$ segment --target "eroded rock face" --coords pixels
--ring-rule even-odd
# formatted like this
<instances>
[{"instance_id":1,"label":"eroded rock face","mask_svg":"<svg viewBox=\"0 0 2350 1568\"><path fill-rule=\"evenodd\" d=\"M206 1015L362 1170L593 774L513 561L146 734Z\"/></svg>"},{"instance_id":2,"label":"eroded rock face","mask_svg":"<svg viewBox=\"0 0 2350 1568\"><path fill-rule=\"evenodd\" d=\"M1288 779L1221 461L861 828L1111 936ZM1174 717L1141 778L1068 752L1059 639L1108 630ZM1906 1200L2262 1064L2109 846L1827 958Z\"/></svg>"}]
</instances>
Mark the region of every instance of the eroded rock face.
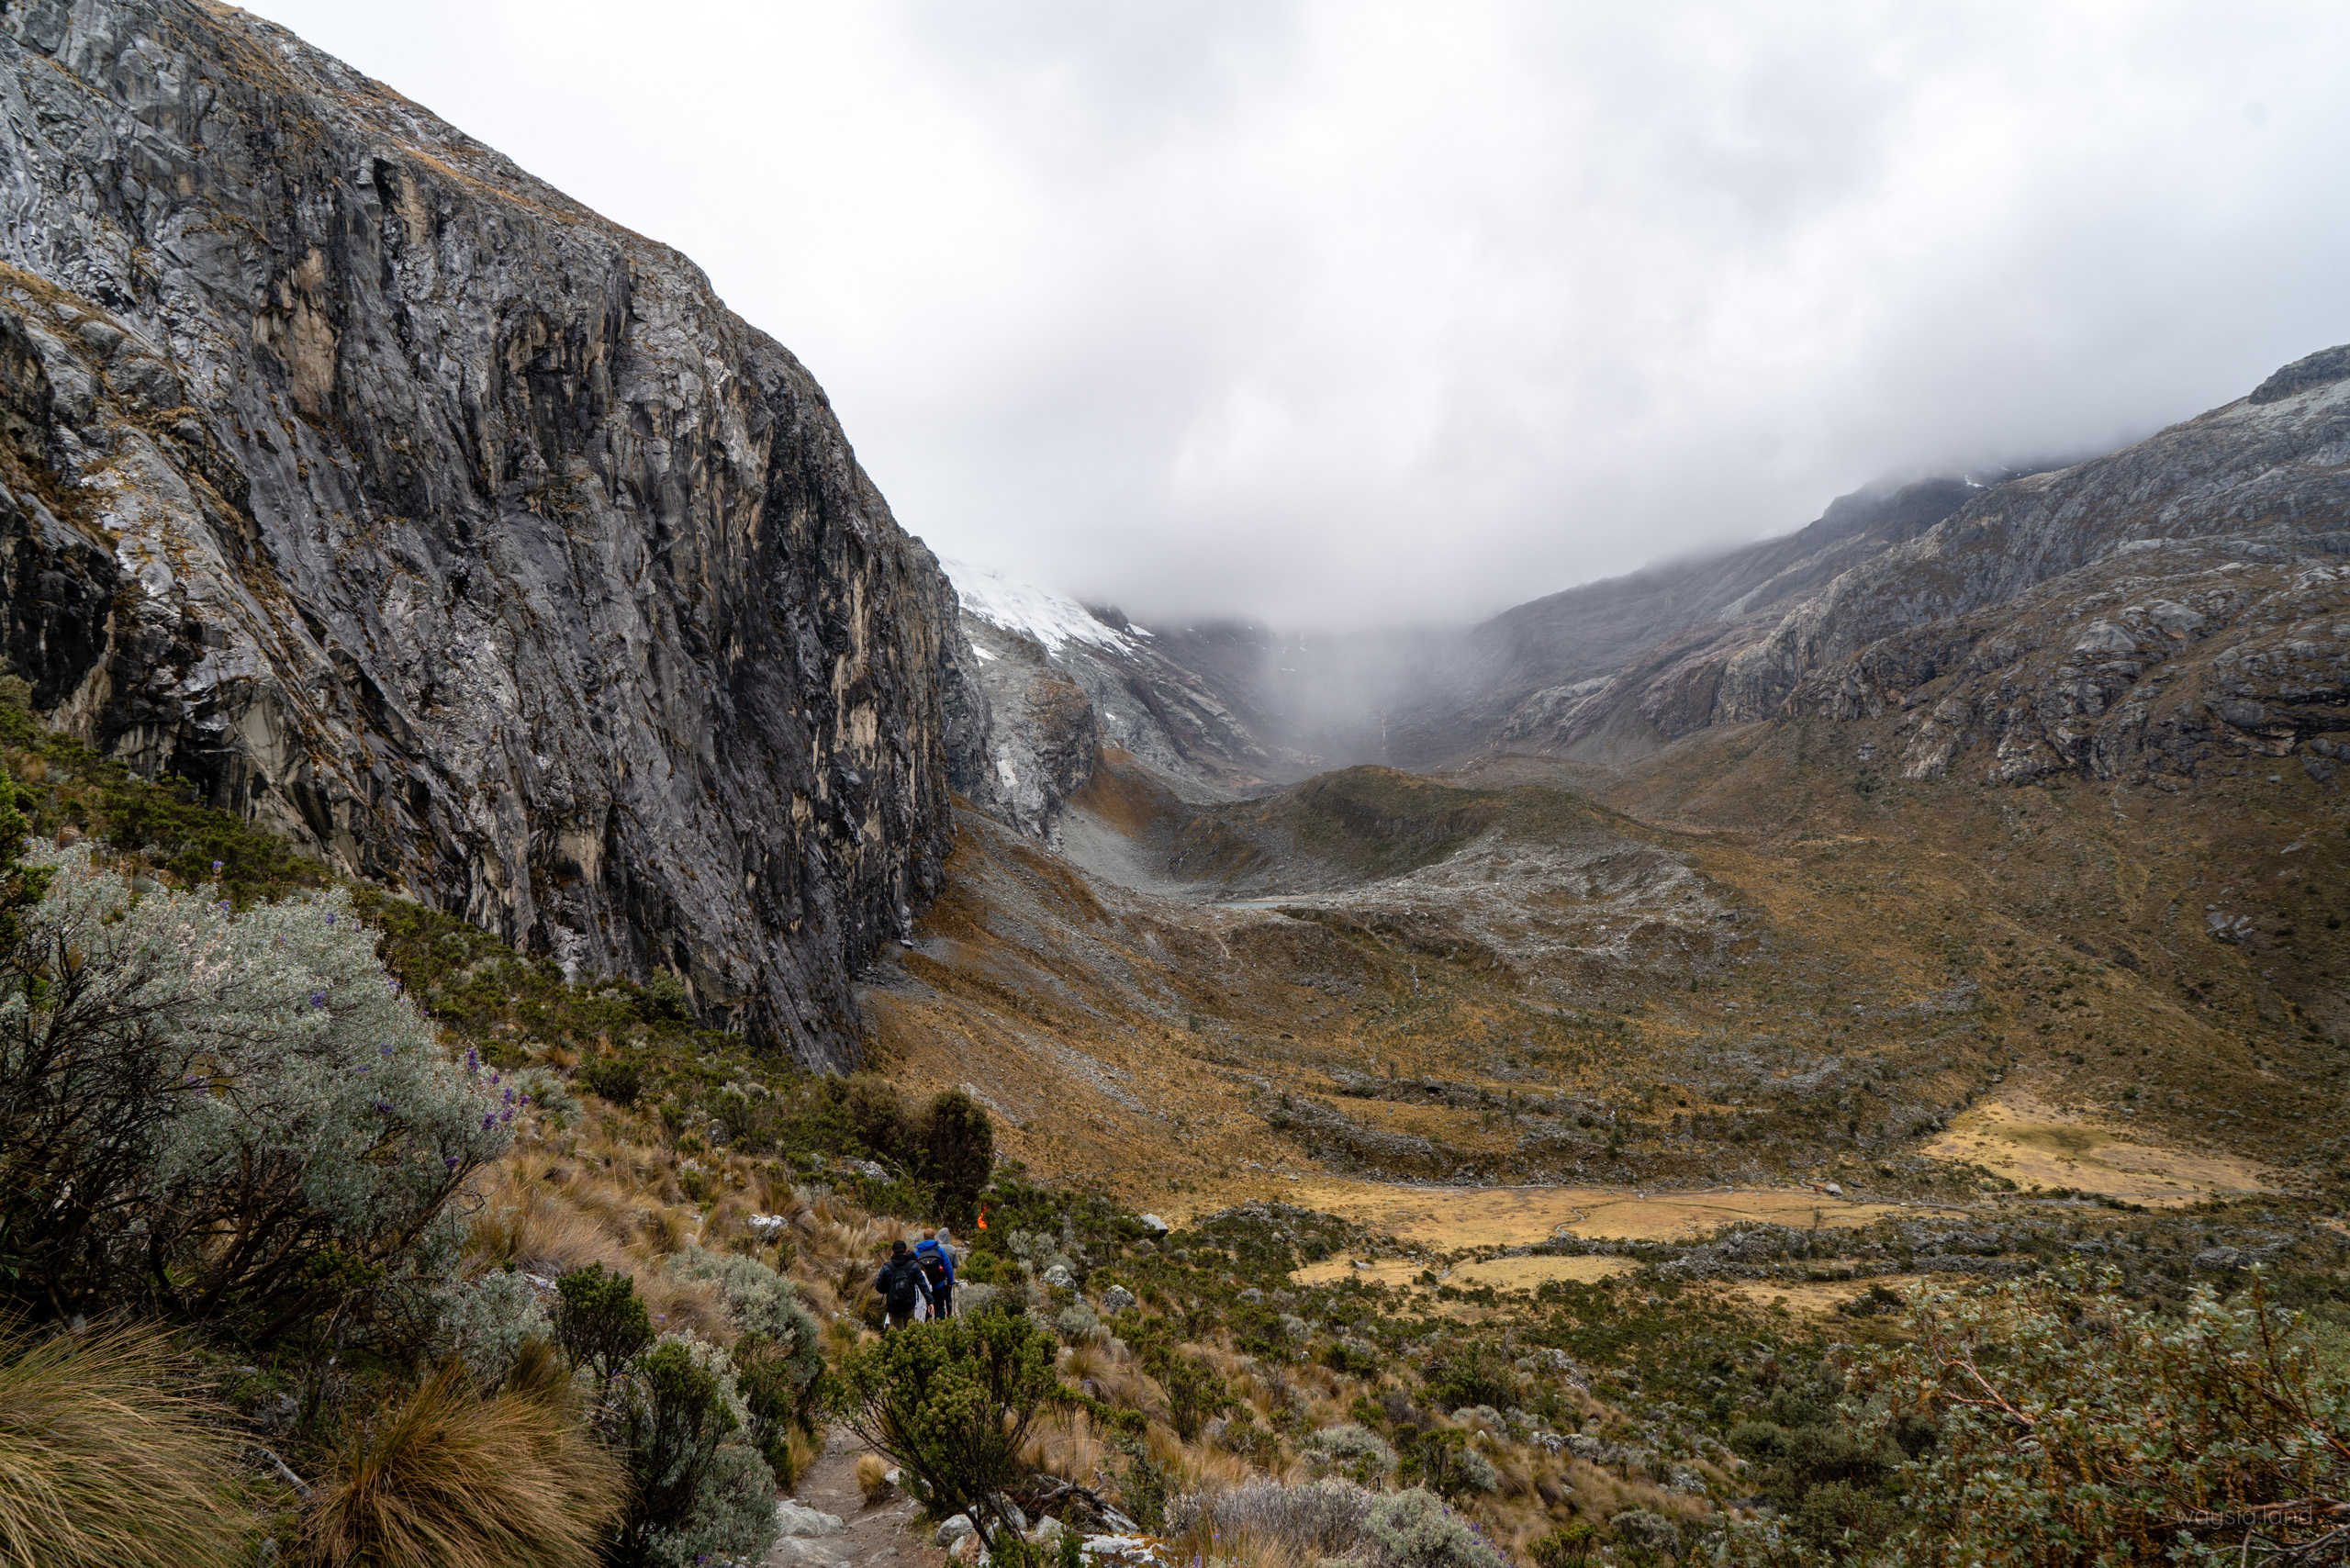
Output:
<instances>
[{"instance_id":1,"label":"eroded rock face","mask_svg":"<svg viewBox=\"0 0 2350 1568\"><path fill-rule=\"evenodd\" d=\"M820 387L789 353L727 311L689 262L595 215L388 90L246 14L173 0L43 0L0 13L0 417L6 653L57 722L146 773L178 772L226 806L580 972L677 971L702 1014L821 1063L854 1058L850 973L936 889L949 840L948 762L984 745L950 590L859 468Z\"/></svg>"},{"instance_id":2,"label":"eroded rock face","mask_svg":"<svg viewBox=\"0 0 2350 1568\"><path fill-rule=\"evenodd\" d=\"M1086 787L1104 746L1124 755L1188 799L1216 800L1274 778L1304 778L1324 760L1259 738L1275 727L1247 694L1253 681L1187 663L1197 635L1161 636L1132 623L1114 609L1089 608L1057 592L1011 579L973 563L948 562L958 595L971 683L977 749L957 745L975 765L957 764L955 786L986 813L1050 843L1066 802Z\"/></svg>"},{"instance_id":3,"label":"eroded rock face","mask_svg":"<svg viewBox=\"0 0 2350 1568\"><path fill-rule=\"evenodd\" d=\"M2303 754L2311 771L2328 778L2350 740L2350 349L2333 349L2284 367L2249 396L2105 457L1989 487L1941 523L1851 568L1769 624L1700 626L1650 648L1610 679L1574 693L1529 730L1570 755L1651 745L1700 728L1805 712L1846 719L1908 712L1897 770L1913 778L1962 770L1996 784L2062 770L2098 778L2188 776L2210 758Z\"/></svg>"}]
</instances>

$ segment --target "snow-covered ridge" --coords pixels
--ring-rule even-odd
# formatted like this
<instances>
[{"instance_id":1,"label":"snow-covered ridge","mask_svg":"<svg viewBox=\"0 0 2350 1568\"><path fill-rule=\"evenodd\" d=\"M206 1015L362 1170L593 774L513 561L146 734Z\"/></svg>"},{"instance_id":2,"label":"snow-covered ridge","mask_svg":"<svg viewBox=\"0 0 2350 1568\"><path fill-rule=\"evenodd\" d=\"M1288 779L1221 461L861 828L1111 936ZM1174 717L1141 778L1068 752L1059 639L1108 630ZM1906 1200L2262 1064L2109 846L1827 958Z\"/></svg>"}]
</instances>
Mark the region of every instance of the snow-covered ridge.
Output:
<instances>
[{"instance_id":1,"label":"snow-covered ridge","mask_svg":"<svg viewBox=\"0 0 2350 1568\"><path fill-rule=\"evenodd\" d=\"M962 610L999 628L1034 638L1051 655L1073 642L1129 650L1136 645L1131 636L1102 623L1074 599L1012 579L990 568L966 562L943 559L940 564L957 592ZM1131 632L1146 638L1150 634L1135 626Z\"/></svg>"}]
</instances>

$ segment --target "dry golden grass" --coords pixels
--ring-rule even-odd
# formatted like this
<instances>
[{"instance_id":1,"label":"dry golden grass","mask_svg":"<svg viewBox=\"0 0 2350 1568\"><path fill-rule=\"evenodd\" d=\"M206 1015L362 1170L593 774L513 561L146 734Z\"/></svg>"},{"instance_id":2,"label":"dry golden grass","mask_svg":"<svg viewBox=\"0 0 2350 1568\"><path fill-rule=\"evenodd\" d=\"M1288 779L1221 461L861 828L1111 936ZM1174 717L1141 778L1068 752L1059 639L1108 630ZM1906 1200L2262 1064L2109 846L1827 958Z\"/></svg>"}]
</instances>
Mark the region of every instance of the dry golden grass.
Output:
<instances>
[{"instance_id":1,"label":"dry golden grass","mask_svg":"<svg viewBox=\"0 0 2350 1568\"><path fill-rule=\"evenodd\" d=\"M1023 1453L1032 1467L1048 1473L1080 1481L1089 1480L1103 1464L1107 1450L1093 1428L1091 1417L1081 1410L1058 1413L1039 1422L1032 1430L1031 1441Z\"/></svg>"},{"instance_id":2,"label":"dry golden grass","mask_svg":"<svg viewBox=\"0 0 2350 1568\"><path fill-rule=\"evenodd\" d=\"M1981 1166L2021 1187L2065 1188L2108 1195L2154 1207L2183 1206L2222 1195L2274 1191L2273 1175L2252 1159L2188 1150L2047 1104L2022 1086L2012 1086L1954 1118L1948 1130L1925 1144L1924 1151L1939 1158Z\"/></svg>"},{"instance_id":3,"label":"dry golden grass","mask_svg":"<svg viewBox=\"0 0 2350 1568\"><path fill-rule=\"evenodd\" d=\"M869 1452L860 1456L856 1464L855 1473L858 1488L867 1506L875 1506L886 1501L893 1490L889 1475L890 1465L880 1455Z\"/></svg>"},{"instance_id":4,"label":"dry golden grass","mask_svg":"<svg viewBox=\"0 0 2350 1568\"><path fill-rule=\"evenodd\" d=\"M505 1164L490 1171L484 1183L484 1202L467 1231L469 1260L487 1267L511 1263L529 1271L557 1275L596 1261L615 1268L625 1261L626 1251L608 1218L552 1184L526 1165Z\"/></svg>"},{"instance_id":5,"label":"dry golden grass","mask_svg":"<svg viewBox=\"0 0 2350 1568\"><path fill-rule=\"evenodd\" d=\"M1582 823L1682 860L1769 938L1783 961L1745 970L1703 960L1686 973L1597 977L1612 1021L1544 1019L1439 948L1351 943L1268 910L1199 907L1075 881L1069 868L998 826L962 817L946 893L923 919L923 950L900 961L921 986L877 990L870 1001L878 1058L911 1090L968 1084L999 1111L999 1145L1040 1172L1096 1185L1173 1219L1270 1197L1393 1227L1341 1204L1375 1191L1337 1178L1251 1110L1252 1083L1222 1070L1241 1060L1275 1088L1327 1098L1339 1068L1378 1077L1394 1064L1504 1096L1554 1092L1602 1100L1658 1129L1686 1114L1691 1158L1635 1136L1625 1163L1654 1186L1588 1190L1583 1237L1688 1237L1738 1220L1807 1225L1815 1198L1774 1182L1797 1175L1944 1200L1964 1195L1965 1172L1912 1165L1918 1153L2151 1203L2190 1188L2254 1190L2243 1169L2178 1163L2297 1148L2317 1135L2300 1100L2327 1051L2292 1008L2326 994L2350 936L2323 924L2339 868L2299 813L2315 803L2298 774L2287 779L2298 803L2246 810L2224 782L2178 797L2054 780L2025 791L1895 782L1865 794L1789 726L1704 736L1620 773L1534 758L1489 758L1470 784L1582 790L1585 809L1510 828L1527 844ZM1729 1036L1780 1038L1821 1058L1875 1064L1904 1108L1874 1128L1839 1129L1723 1083L1684 1100L1659 1064L1707 1065ZM1908 1105L1951 1110L1986 1091L1994 1073L2130 1127L2135 1147L2002 1144L2013 1170L1955 1138L1925 1144ZM1516 1135L1489 1108L1349 1098L1337 1109L1364 1126L1439 1138L1506 1174ZM2196 889L2234 883L2254 867L2305 868L2261 897L2277 913L2240 946L2206 939ZM1105 755L1084 808L1109 832L1166 831L1165 806ZM1438 1246L1526 1243L1531 1215L1471 1216L1513 1234L1472 1237L1432 1222L1419 1238ZM2192 1109L2218 1100L2243 1115L2220 1127ZM1527 1043L1518 1058L1493 1065L1494 1041ZM1826 1225L1873 1217L1830 1202ZM1432 882L1430 919L1450 919Z\"/></svg>"},{"instance_id":6,"label":"dry golden grass","mask_svg":"<svg viewBox=\"0 0 2350 1568\"><path fill-rule=\"evenodd\" d=\"M316 1561L330 1568L586 1568L597 1562L599 1543L623 1505L625 1479L617 1460L596 1442L559 1396L533 1391L477 1397L453 1364L433 1378L352 1444L340 1474L319 1488L306 1521L306 1540Z\"/></svg>"},{"instance_id":7,"label":"dry golden grass","mask_svg":"<svg viewBox=\"0 0 2350 1568\"><path fill-rule=\"evenodd\" d=\"M253 1522L223 1497L235 1462L232 1442L202 1401L165 1387L186 1374L171 1343L157 1330L135 1327L102 1333L39 1338L19 1331L0 1331L0 1562L27 1568L73 1568L100 1562L128 1568L207 1568L243 1562Z\"/></svg>"}]
</instances>

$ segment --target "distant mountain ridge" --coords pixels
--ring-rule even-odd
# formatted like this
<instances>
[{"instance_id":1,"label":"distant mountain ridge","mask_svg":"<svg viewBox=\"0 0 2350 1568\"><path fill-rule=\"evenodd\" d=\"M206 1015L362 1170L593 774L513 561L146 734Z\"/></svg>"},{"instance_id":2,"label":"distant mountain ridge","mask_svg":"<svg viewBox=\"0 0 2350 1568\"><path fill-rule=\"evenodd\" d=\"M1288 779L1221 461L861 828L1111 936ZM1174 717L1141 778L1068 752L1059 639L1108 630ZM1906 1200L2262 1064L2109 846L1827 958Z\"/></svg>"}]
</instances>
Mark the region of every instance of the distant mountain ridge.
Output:
<instances>
[{"instance_id":1,"label":"distant mountain ridge","mask_svg":"<svg viewBox=\"0 0 2350 1568\"><path fill-rule=\"evenodd\" d=\"M1940 476L1903 485L1872 487L1835 499L1818 521L1792 533L1713 555L1653 566L1623 577L1585 584L1515 607L1469 633L1472 662L1463 679L1463 700L1441 714L1423 711L1408 722L1411 759L1431 761L1486 744L1535 736L1606 679L1639 659L1643 651L1686 637L1708 646L1740 628L1768 624L1852 567L1930 529L1964 506L1984 487L1961 478Z\"/></svg>"},{"instance_id":2,"label":"distant mountain ridge","mask_svg":"<svg viewBox=\"0 0 2350 1568\"><path fill-rule=\"evenodd\" d=\"M2212 748L2350 756L2340 656L2296 631L2335 612L2332 570L2350 513L2350 348L2333 348L2284 366L2246 397L2099 458L1976 480L1949 476L1872 487L1837 499L1809 526L1776 539L1546 595L1462 632L1308 638L1234 622L1130 636L1115 610L1082 612L1092 632L1055 648L1031 638L1030 668L1060 670L1100 712L1119 713L1099 739L1136 755L1197 799L1262 790L1355 763L1442 768L1498 749L1599 761L1647 754L1705 728L1774 718L1920 710L1899 767L1923 778L1987 744L1986 777L2014 779L2061 767L2097 773L2177 766ZM2140 677L2180 656L2182 643L2200 646L2212 672L2132 697ZM978 646L1013 632L966 603L964 624ZM1089 762L1062 767L1062 797L1082 786ZM2220 660L2255 632L2277 642ZM1046 700L1062 729L1083 721Z\"/></svg>"},{"instance_id":3,"label":"distant mountain ridge","mask_svg":"<svg viewBox=\"0 0 2350 1568\"><path fill-rule=\"evenodd\" d=\"M2350 351L2333 348L2295 362L2249 395L2109 455L1985 488L1931 526L1842 571L1766 625L1730 623L1652 645L1609 679L1505 734L1506 741L1595 760L1653 748L1701 728L1807 713L1834 717L1915 710L1903 771L1926 778L1987 745L1986 778L2013 780L2064 767L2090 776L2191 772L2199 759L2255 750L2279 756L2308 747L2322 772L2350 738L2350 624L2331 620L2350 607Z\"/></svg>"}]
</instances>

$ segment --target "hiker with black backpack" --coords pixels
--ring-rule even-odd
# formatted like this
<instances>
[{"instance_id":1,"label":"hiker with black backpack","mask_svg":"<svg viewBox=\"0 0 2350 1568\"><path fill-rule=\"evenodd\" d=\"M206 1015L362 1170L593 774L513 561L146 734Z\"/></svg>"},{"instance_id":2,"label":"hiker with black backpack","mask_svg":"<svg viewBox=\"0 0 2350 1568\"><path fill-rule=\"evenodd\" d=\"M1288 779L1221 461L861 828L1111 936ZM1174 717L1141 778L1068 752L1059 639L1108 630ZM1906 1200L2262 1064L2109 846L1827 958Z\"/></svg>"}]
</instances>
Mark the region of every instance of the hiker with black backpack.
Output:
<instances>
[{"instance_id":1,"label":"hiker with black backpack","mask_svg":"<svg viewBox=\"0 0 2350 1568\"><path fill-rule=\"evenodd\" d=\"M879 1271L873 1289L883 1297L887 1328L904 1328L915 1321L919 1309L932 1299L923 1268L913 1258L902 1238L892 1243L890 1257Z\"/></svg>"},{"instance_id":2,"label":"hiker with black backpack","mask_svg":"<svg viewBox=\"0 0 2350 1568\"><path fill-rule=\"evenodd\" d=\"M933 1238L918 1240L912 1253L923 1270L928 1288L933 1317L942 1319L951 1315L955 1278L956 1259L951 1248L949 1231L941 1226Z\"/></svg>"}]
</instances>

